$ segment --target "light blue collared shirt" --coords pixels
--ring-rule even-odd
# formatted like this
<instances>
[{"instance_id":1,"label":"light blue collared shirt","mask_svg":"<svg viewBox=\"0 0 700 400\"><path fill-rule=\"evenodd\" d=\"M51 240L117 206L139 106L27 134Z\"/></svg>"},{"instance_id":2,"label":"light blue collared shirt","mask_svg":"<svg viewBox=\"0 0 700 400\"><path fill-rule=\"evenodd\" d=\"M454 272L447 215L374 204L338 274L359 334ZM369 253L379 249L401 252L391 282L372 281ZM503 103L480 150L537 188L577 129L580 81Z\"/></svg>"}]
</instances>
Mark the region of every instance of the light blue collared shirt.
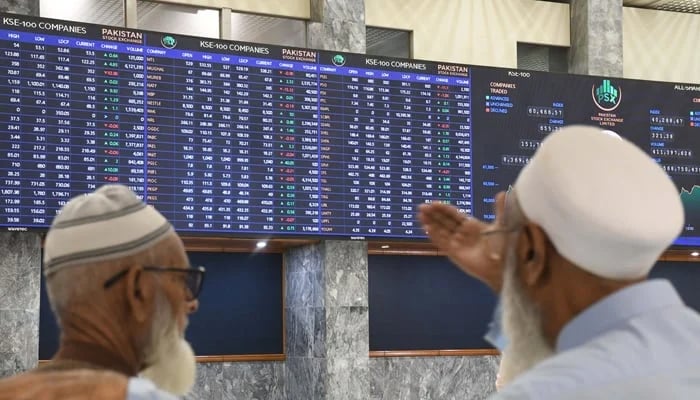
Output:
<instances>
[{"instance_id":1,"label":"light blue collared shirt","mask_svg":"<svg viewBox=\"0 0 700 400\"><path fill-rule=\"evenodd\" d=\"M555 354L509 384L494 396L492 400L530 399L623 400L627 399L642 400L700 400L700 315L685 305L671 284L665 280L649 280L620 290L589 307L565 326L558 337Z\"/></svg>"},{"instance_id":2,"label":"light blue collared shirt","mask_svg":"<svg viewBox=\"0 0 700 400\"><path fill-rule=\"evenodd\" d=\"M127 396L126 400L178 400L178 398L170 394L160 390L149 380L141 378L131 378L128 383Z\"/></svg>"}]
</instances>

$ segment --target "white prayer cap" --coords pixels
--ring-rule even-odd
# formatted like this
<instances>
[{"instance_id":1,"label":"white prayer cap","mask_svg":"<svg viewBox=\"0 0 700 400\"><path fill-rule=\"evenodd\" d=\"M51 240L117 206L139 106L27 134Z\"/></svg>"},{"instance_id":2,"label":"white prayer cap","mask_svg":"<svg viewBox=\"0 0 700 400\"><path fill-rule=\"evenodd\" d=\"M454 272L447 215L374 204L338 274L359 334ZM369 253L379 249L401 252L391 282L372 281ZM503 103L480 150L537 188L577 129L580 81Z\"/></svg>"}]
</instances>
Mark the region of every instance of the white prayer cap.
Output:
<instances>
[{"instance_id":1,"label":"white prayer cap","mask_svg":"<svg viewBox=\"0 0 700 400\"><path fill-rule=\"evenodd\" d=\"M104 185L93 193L76 197L66 203L54 220L47 234L44 246L44 272L47 276L69 266L121 258L147 249L173 231L171 224L154 208L145 204L127 187L120 185Z\"/></svg>"},{"instance_id":2,"label":"white prayer cap","mask_svg":"<svg viewBox=\"0 0 700 400\"><path fill-rule=\"evenodd\" d=\"M611 130L602 130L602 132L618 139L621 139L621 137L615 132Z\"/></svg>"},{"instance_id":3,"label":"white prayer cap","mask_svg":"<svg viewBox=\"0 0 700 400\"><path fill-rule=\"evenodd\" d=\"M600 129L582 126L570 126L557 131L546 138L528 164L522 169L514 186L517 198L526 217L542 227L560 254L581 268L601 277L619 280L632 280L646 276L664 250L673 243L683 229L684 213L678 191L666 172L644 152L629 141L603 133Z\"/></svg>"}]
</instances>

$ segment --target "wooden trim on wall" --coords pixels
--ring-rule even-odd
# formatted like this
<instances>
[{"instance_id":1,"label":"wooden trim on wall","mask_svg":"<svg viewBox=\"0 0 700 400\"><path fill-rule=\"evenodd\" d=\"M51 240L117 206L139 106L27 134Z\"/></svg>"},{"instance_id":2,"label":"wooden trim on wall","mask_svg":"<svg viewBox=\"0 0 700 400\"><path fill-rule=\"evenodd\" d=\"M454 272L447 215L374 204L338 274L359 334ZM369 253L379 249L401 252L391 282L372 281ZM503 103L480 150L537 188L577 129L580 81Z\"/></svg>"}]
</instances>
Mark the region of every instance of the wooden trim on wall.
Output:
<instances>
[{"instance_id":1,"label":"wooden trim on wall","mask_svg":"<svg viewBox=\"0 0 700 400\"><path fill-rule=\"evenodd\" d=\"M695 257L690 254L693 250L689 248L690 249L684 250L676 249L668 250L662 254L659 260L662 261L668 261L691 262L700 262L700 257Z\"/></svg>"},{"instance_id":2,"label":"wooden trim on wall","mask_svg":"<svg viewBox=\"0 0 700 400\"><path fill-rule=\"evenodd\" d=\"M369 351L369 358L415 357L441 357L458 356L462 357L469 356L485 356L500 355L500 351L493 349L448 349L444 350L404 350L382 351ZM196 356L197 363L239 362L255 362L286 361L286 354L252 354L248 355L228 355ZM38 360L39 366L45 365L51 362L51 360Z\"/></svg>"},{"instance_id":3,"label":"wooden trim on wall","mask_svg":"<svg viewBox=\"0 0 700 400\"><path fill-rule=\"evenodd\" d=\"M438 250L432 243L426 242L410 242L370 241L368 244L368 255L395 255L399 256L404 255L427 256L446 256L446 253ZM700 262L700 257L693 257L690 253L694 251L692 247L687 249L670 249L666 251L659 257L659 261ZM384 246L390 246L387 248L381 248Z\"/></svg>"},{"instance_id":4,"label":"wooden trim on wall","mask_svg":"<svg viewBox=\"0 0 700 400\"><path fill-rule=\"evenodd\" d=\"M264 361L286 361L286 354L252 354L250 355L231 355L209 356L197 356L196 358L198 363L228 362L241 362Z\"/></svg>"},{"instance_id":5,"label":"wooden trim on wall","mask_svg":"<svg viewBox=\"0 0 700 400\"><path fill-rule=\"evenodd\" d=\"M369 351L369 358L408 357L433 357L456 356L481 356L500 355L499 351L495 349L448 349L444 350L404 350L382 351Z\"/></svg>"},{"instance_id":6,"label":"wooden trim on wall","mask_svg":"<svg viewBox=\"0 0 700 400\"><path fill-rule=\"evenodd\" d=\"M210 252L227 252L250 253L283 253L286 249L307 245L318 243L317 239L312 240L304 239L273 239L267 240L267 246L263 249L256 249L256 243L265 238L245 238L223 237L199 237L181 236L183 242L187 251Z\"/></svg>"},{"instance_id":7,"label":"wooden trim on wall","mask_svg":"<svg viewBox=\"0 0 700 400\"><path fill-rule=\"evenodd\" d=\"M228 362L243 362L266 361L286 361L286 354L251 354L249 355L226 355L204 356L196 356L196 361L199 363ZM39 366L49 364L52 360L39 360L38 362Z\"/></svg>"}]
</instances>

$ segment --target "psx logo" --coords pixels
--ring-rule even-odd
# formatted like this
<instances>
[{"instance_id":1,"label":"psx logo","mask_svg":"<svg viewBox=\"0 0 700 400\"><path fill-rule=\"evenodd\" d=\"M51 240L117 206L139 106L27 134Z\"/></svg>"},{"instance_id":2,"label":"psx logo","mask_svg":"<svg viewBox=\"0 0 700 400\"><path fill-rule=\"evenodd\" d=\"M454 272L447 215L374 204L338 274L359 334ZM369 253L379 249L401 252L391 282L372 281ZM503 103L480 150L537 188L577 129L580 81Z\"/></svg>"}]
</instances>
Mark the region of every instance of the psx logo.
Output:
<instances>
[{"instance_id":1,"label":"psx logo","mask_svg":"<svg viewBox=\"0 0 700 400\"><path fill-rule=\"evenodd\" d=\"M604 79L602 83L597 87L593 84L592 91L592 97L597 107L604 111L613 111L619 106L622 96L622 88L613 86L609 79Z\"/></svg>"}]
</instances>

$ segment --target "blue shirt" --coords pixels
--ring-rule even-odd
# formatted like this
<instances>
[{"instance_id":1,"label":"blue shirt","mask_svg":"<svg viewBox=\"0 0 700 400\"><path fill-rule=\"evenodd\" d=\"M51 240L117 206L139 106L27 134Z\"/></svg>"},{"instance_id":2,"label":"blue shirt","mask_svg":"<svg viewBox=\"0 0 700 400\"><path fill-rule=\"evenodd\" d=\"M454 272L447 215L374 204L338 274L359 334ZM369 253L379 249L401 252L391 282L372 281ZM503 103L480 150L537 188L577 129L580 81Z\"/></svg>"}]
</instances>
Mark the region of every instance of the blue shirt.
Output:
<instances>
[{"instance_id":1,"label":"blue shirt","mask_svg":"<svg viewBox=\"0 0 700 400\"><path fill-rule=\"evenodd\" d=\"M127 396L126 400L178 400L178 398L170 394L160 390L149 380L141 378L131 378L128 383Z\"/></svg>"},{"instance_id":2,"label":"blue shirt","mask_svg":"<svg viewBox=\"0 0 700 400\"><path fill-rule=\"evenodd\" d=\"M539 364L510 383L491 399L495 400L526 399L548 400L553 399L587 399L682 400L700 400L700 315L685 305L671 284L665 280L650 280L620 290L589 307L565 326L558 337L555 355Z\"/></svg>"}]
</instances>

